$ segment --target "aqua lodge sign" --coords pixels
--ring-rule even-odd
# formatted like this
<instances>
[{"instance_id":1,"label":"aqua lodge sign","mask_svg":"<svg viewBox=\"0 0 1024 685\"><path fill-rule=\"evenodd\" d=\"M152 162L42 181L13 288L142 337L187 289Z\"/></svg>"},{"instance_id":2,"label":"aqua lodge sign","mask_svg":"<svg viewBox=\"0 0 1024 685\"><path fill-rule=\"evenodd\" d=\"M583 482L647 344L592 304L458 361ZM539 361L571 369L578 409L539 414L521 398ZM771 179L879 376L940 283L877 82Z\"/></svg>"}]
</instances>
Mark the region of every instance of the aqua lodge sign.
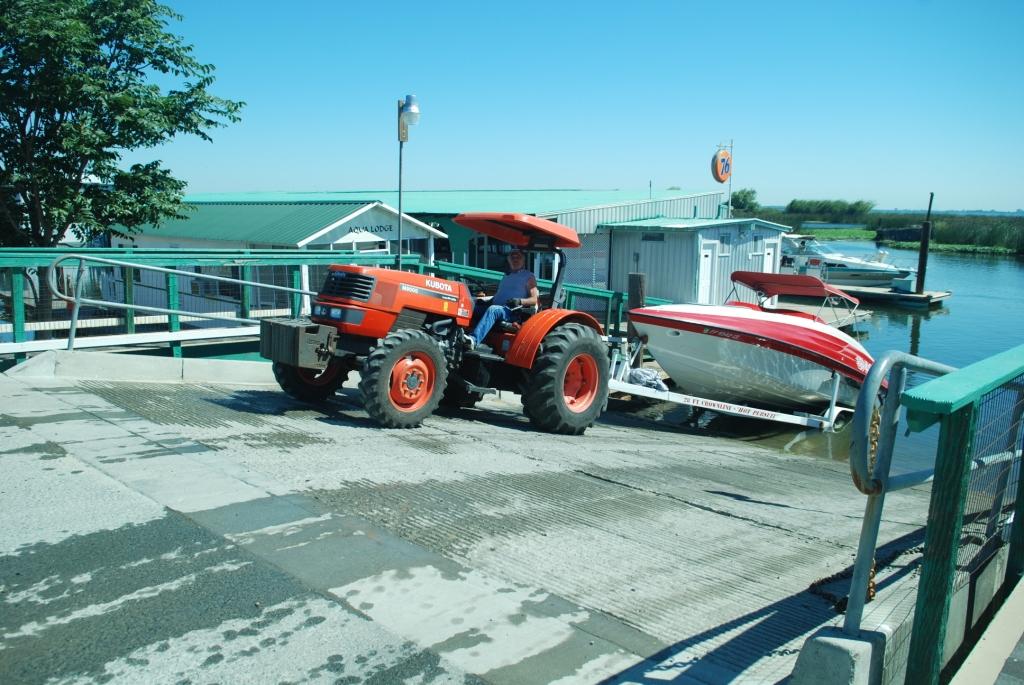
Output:
<instances>
[{"instance_id":1,"label":"aqua lodge sign","mask_svg":"<svg viewBox=\"0 0 1024 685\"><path fill-rule=\"evenodd\" d=\"M388 223L384 224L356 225L350 227L350 233L368 233L380 236L385 236L397 230L395 224Z\"/></svg>"}]
</instances>

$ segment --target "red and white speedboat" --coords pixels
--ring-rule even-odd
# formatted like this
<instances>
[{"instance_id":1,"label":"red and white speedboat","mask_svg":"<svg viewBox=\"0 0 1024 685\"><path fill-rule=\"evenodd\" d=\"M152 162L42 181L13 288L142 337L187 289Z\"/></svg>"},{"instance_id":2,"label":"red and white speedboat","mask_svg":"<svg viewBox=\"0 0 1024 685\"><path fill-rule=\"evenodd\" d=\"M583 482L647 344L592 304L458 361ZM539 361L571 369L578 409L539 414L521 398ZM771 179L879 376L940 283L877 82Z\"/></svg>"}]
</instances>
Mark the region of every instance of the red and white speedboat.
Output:
<instances>
[{"instance_id":1,"label":"red and white speedboat","mask_svg":"<svg viewBox=\"0 0 1024 685\"><path fill-rule=\"evenodd\" d=\"M811 314L765 306L772 297L784 294L843 298L856 305L856 299L812 276L735 272L732 279L757 291L761 304L731 302L724 305L681 304L645 307L629 311L629 320L642 336L656 361L684 392L720 401L789 410L820 409L830 405L838 378L837 405L852 407L873 359L855 339Z\"/></svg>"}]
</instances>

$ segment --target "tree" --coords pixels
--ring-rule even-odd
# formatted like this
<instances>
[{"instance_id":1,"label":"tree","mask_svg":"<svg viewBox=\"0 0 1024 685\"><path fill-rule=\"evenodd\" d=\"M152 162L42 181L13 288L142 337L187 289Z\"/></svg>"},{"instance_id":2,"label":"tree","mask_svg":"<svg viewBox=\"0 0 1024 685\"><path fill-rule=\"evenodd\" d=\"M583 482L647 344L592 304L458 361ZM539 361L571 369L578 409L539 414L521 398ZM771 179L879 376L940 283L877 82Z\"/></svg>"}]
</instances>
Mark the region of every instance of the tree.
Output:
<instances>
[{"instance_id":1,"label":"tree","mask_svg":"<svg viewBox=\"0 0 1024 685\"><path fill-rule=\"evenodd\" d=\"M755 212L761 207L756 198L756 190L748 188L738 190L732 194L731 201L733 209L738 211Z\"/></svg>"},{"instance_id":2,"label":"tree","mask_svg":"<svg viewBox=\"0 0 1024 685\"><path fill-rule=\"evenodd\" d=\"M238 120L243 103L215 97L207 89L213 82L213 66L199 62L182 38L166 31L169 20L181 20L180 15L153 0L0 0L0 246L45 247L56 245L68 231L85 240L107 230L121 236L145 224L180 215L185 184L157 161L121 166L124 151L154 147L184 133L210 140L210 130Z\"/></svg>"},{"instance_id":3,"label":"tree","mask_svg":"<svg viewBox=\"0 0 1024 685\"><path fill-rule=\"evenodd\" d=\"M818 219L835 222L866 221L868 213L874 208L874 203L866 200L859 200L852 203L840 200L804 200L794 199L786 207L786 213L812 216Z\"/></svg>"}]
</instances>

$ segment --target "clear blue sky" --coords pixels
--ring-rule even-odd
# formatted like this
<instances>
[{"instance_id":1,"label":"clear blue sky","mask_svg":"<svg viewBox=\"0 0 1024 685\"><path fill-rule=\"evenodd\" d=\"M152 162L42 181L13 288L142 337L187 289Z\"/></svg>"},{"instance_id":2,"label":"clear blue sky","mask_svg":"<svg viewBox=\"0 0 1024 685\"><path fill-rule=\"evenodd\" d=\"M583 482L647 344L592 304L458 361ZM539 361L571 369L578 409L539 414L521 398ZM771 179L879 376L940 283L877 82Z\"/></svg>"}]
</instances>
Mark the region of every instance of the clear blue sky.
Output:
<instances>
[{"instance_id":1,"label":"clear blue sky","mask_svg":"<svg viewBox=\"0 0 1024 685\"><path fill-rule=\"evenodd\" d=\"M881 208L921 208L935 190L937 209L1016 209L1024 206L1024 1L714 2L428 2L250 1L164 0L185 17L171 28L194 46L198 59L216 66L215 94L247 102L242 122L214 132L214 143L184 138L131 160L159 157L189 184L188 192L393 189L397 183L396 100L411 92L421 101L422 118L405 149L405 189L572 188L662 189L675 185L687 191L715 190L709 163L717 142L735 140L734 188L754 187L762 204L783 204L794 198L872 199Z\"/></svg>"}]
</instances>

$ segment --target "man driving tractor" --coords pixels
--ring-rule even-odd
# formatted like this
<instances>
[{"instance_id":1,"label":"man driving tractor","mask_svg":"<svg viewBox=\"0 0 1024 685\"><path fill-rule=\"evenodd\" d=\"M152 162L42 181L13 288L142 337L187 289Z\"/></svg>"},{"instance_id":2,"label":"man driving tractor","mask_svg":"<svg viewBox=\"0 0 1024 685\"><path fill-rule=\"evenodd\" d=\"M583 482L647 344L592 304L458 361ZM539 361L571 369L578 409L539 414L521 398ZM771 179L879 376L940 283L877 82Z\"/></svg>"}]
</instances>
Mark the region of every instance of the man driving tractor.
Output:
<instances>
[{"instance_id":1,"label":"man driving tractor","mask_svg":"<svg viewBox=\"0 0 1024 685\"><path fill-rule=\"evenodd\" d=\"M518 318L517 312L524 307L536 307L539 302L539 291L534 274L525 268L525 255L520 249L513 249L507 256L510 270L502 279L495 294L489 301L478 299L475 306L474 318L480 317L468 338L471 346L475 347L481 344L495 324L500 321L511 321Z\"/></svg>"}]
</instances>

